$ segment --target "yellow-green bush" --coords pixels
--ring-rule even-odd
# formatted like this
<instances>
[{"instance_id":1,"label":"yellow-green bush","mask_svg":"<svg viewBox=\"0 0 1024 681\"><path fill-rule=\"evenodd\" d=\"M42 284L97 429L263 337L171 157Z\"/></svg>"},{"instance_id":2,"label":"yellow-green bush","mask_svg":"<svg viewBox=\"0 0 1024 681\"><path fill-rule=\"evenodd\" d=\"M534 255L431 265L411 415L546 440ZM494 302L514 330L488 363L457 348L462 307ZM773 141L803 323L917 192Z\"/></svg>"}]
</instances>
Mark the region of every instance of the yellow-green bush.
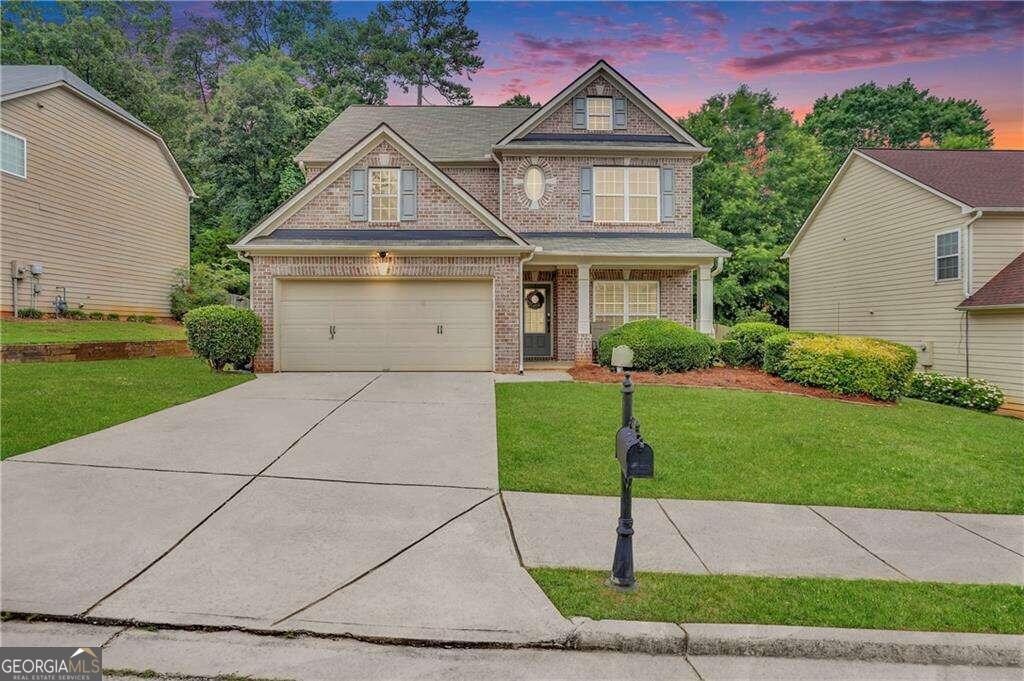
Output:
<instances>
[{"instance_id":1,"label":"yellow-green bush","mask_svg":"<svg viewBox=\"0 0 1024 681\"><path fill-rule=\"evenodd\" d=\"M840 394L865 394L877 399L894 401L903 393L916 363L916 352L908 346L875 338L801 333L785 333L772 336L765 341L763 367L766 372L800 384L821 387Z\"/></svg>"}]
</instances>

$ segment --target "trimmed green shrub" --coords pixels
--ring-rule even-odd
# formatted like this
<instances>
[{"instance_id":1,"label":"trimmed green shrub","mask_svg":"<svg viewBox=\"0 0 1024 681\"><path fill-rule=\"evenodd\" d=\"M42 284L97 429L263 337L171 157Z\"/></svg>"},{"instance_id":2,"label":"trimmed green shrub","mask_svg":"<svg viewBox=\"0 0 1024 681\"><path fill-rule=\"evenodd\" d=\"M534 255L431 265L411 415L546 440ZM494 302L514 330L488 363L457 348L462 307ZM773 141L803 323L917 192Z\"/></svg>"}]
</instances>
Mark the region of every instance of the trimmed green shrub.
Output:
<instances>
[{"instance_id":1,"label":"trimmed green shrub","mask_svg":"<svg viewBox=\"0 0 1024 681\"><path fill-rule=\"evenodd\" d=\"M137 317L138 321L149 324L155 322L156 318L154 315L140 315Z\"/></svg>"},{"instance_id":2,"label":"trimmed green shrub","mask_svg":"<svg viewBox=\"0 0 1024 681\"><path fill-rule=\"evenodd\" d=\"M894 401L902 394L916 363L916 352L908 346L874 338L802 333L785 333L772 336L765 340L763 370L787 380L805 385L821 387L840 394L865 394L880 400Z\"/></svg>"},{"instance_id":3,"label":"trimmed green shrub","mask_svg":"<svg viewBox=\"0 0 1024 681\"><path fill-rule=\"evenodd\" d=\"M117 321L120 319L120 315L117 313L110 313L106 315L106 319L110 321Z\"/></svg>"},{"instance_id":4,"label":"trimmed green shrub","mask_svg":"<svg viewBox=\"0 0 1024 681\"><path fill-rule=\"evenodd\" d=\"M125 316L125 321L130 322L135 322L139 321L139 319L138 315L132 314Z\"/></svg>"},{"instance_id":5,"label":"trimmed green shrub","mask_svg":"<svg viewBox=\"0 0 1024 681\"><path fill-rule=\"evenodd\" d=\"M69 309L64 312L62 316L66 318L71 319L81 320L87 318L87 313L83 310L75 308L76 309Z\"/></svg>"},{"instance_id":6,"label":"trimmed green shrub","mask_svg":"<svg viewBox=\"0 0 1024 681\"><path fill-rule=\"evenodd\" d=\"M747 310L739 313L735 320L735 324L755 322L761 322L774 323L774 319L769 312L762 310Z\"/></svg>"},{"instance_id":7,"label":"trimmed green shrub","mask_svg":"<svg viewBox=\"0 0 1024 681\"><path fill-rule=\"evenodd\" d=\"M931 402L990 412L1000 407L1004 399L1004 394L999 387L984 380L980 379L951 376L933 372L914 372L907 383L906 396Z\"/></svg>"},{"instance_id":8,"label":"trimmed green shrub","mask_svg":"<svg viewBox=\"0 0 1024 681\"><path fill-rule=\"evenodd\" d=\"M773 323L763 322L745 322L734 325L726 335L726 339L735 341L740 345L739 356L739 363L733 366L743 365L762 366L764 355L763 347L764 343L769 337L786 332L786 328Z\"/></svg>"},{"instance_id":9,"label":"trimmed green shrub","mask_svg":"<svg viewBox=\"0 0 1024 681\"><path fill-rule=\"evenodd\" d=\"M236 308L224 305L214 305L194 309L188 312L184 317L188 346L195 354L208 360L214 369L221 370L225 365L230 364L237 368L245 367L253 358L260 345L262 333L262 321L252 310Z\"/></svg>"},{"instance_id":10,"label":"trimmed green shrub","mask_svg":"<svg viewBox=\"0 0 1024 681\"><path fill-rule=\"evenodd\" d=\"M719 342L718 347L718 357L726 366L735 367L744 365L742 348L737 340L726 339Z\"/></svg>"},{"instance_id":11,"label":"trimmed green shrub","mask_svg":"<svg viewBox=\"0 0 1024 681\"><path fill-rule=\"evenodd\" d=\"M88 313L88 318L91 320L102 320L104 316L102 312L96 311Z\"/></svg>"},{"instance_id":12,"label":"trimmed green shrub","mask_svg":"<svg viewBox=\"0 0 1024 681\"><path fill-rule=\"evenodd\" d=\"M43 318L44 314L42 311L36 308L19 308L17 312L18 312L18 317L28 319L39 319Z\"/></svg>"},{"instance_id":13,"label":"trimmed green shrub","mask_svg":"<svg viewBox=\"0 0 1024 681\"><path fill-rule=\"evenodd\" d=\"M634 351L634 369L661 373L687 371L693 369L709 367L716 357L716 342L704 334L669 320L659 319L647 319L628 323L608 332L601 337L598 344L598 362L605 366L610 366L612 349L619 345L628 345Z\"/></svg>"}]
</instances>

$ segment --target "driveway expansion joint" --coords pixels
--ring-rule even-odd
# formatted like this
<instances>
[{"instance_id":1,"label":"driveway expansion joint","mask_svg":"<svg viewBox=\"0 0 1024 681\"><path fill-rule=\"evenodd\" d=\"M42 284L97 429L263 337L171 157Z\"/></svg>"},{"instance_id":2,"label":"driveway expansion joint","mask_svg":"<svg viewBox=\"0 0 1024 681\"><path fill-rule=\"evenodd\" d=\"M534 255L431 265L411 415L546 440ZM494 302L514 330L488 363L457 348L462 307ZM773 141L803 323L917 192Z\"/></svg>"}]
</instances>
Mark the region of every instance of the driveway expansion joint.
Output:
<instances>
[{"instance_id":1,"label":"driveway expansion joint","mask_svg":"<svg viewBox=\"0 0 1024 681\"><path fill-rule=\"evenodd\" d=\"M516 536L514 529L503 494L499 490L498 495L505 520L509 531L509 535L520 567L526 568L523 558Z\"/></svg>"}]
</instances>

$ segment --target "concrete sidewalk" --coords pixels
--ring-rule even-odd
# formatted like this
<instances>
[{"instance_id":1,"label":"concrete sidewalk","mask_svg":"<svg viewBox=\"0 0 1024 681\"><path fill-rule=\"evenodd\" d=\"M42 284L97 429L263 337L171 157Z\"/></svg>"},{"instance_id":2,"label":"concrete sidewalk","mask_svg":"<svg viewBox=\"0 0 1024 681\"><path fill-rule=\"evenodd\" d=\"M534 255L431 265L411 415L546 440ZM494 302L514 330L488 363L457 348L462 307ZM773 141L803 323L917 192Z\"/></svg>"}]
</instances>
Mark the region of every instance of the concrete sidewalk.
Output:
<instances>
[{"instance_id":1,"label":"concrete sidewalk","mask_svg":"<svg viewBox=\"0 0 1024 681\"><path fill-rule=\"evenodd\" d=\"M856 578L965 583L999 583L1024 584L1024 516L967 514L735 502L660 499L633 499L635 560L636 570L665 572ZM502 492L525 566L608 569L611 563L618 512L618 497Z\"/></svg>"}]
</instances>

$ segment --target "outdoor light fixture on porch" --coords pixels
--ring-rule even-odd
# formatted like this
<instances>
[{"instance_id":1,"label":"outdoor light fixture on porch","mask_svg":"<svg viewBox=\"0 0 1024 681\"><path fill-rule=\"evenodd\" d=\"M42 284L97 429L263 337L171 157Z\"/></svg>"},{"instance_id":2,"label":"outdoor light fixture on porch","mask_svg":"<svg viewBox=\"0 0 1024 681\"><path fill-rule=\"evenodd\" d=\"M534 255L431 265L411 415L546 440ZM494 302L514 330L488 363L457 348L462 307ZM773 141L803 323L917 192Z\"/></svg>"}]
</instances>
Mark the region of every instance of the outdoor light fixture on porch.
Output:
<instances>
[{"instance_id":1,"label":"outdoor light fixture on porch","mask_svg":"<svg viewBox=\"0 0 1024 681\"><path fill-rule=\"evenodd\" d=\"M627 345L613 348L611 364L625 373L622 388L622 424L616 435L616 456L620 464L620 514L617 530L617 539L609 585L619 590L632 591L636 589L636 579L634 574L632 536L634 531L631 510L631 487L633 478L652 478L654 474L654 450L640 437L639 424L633 414L633 397L634 389L630 373L633 363L633 351Z\"/></svg>"}]
</instances>

